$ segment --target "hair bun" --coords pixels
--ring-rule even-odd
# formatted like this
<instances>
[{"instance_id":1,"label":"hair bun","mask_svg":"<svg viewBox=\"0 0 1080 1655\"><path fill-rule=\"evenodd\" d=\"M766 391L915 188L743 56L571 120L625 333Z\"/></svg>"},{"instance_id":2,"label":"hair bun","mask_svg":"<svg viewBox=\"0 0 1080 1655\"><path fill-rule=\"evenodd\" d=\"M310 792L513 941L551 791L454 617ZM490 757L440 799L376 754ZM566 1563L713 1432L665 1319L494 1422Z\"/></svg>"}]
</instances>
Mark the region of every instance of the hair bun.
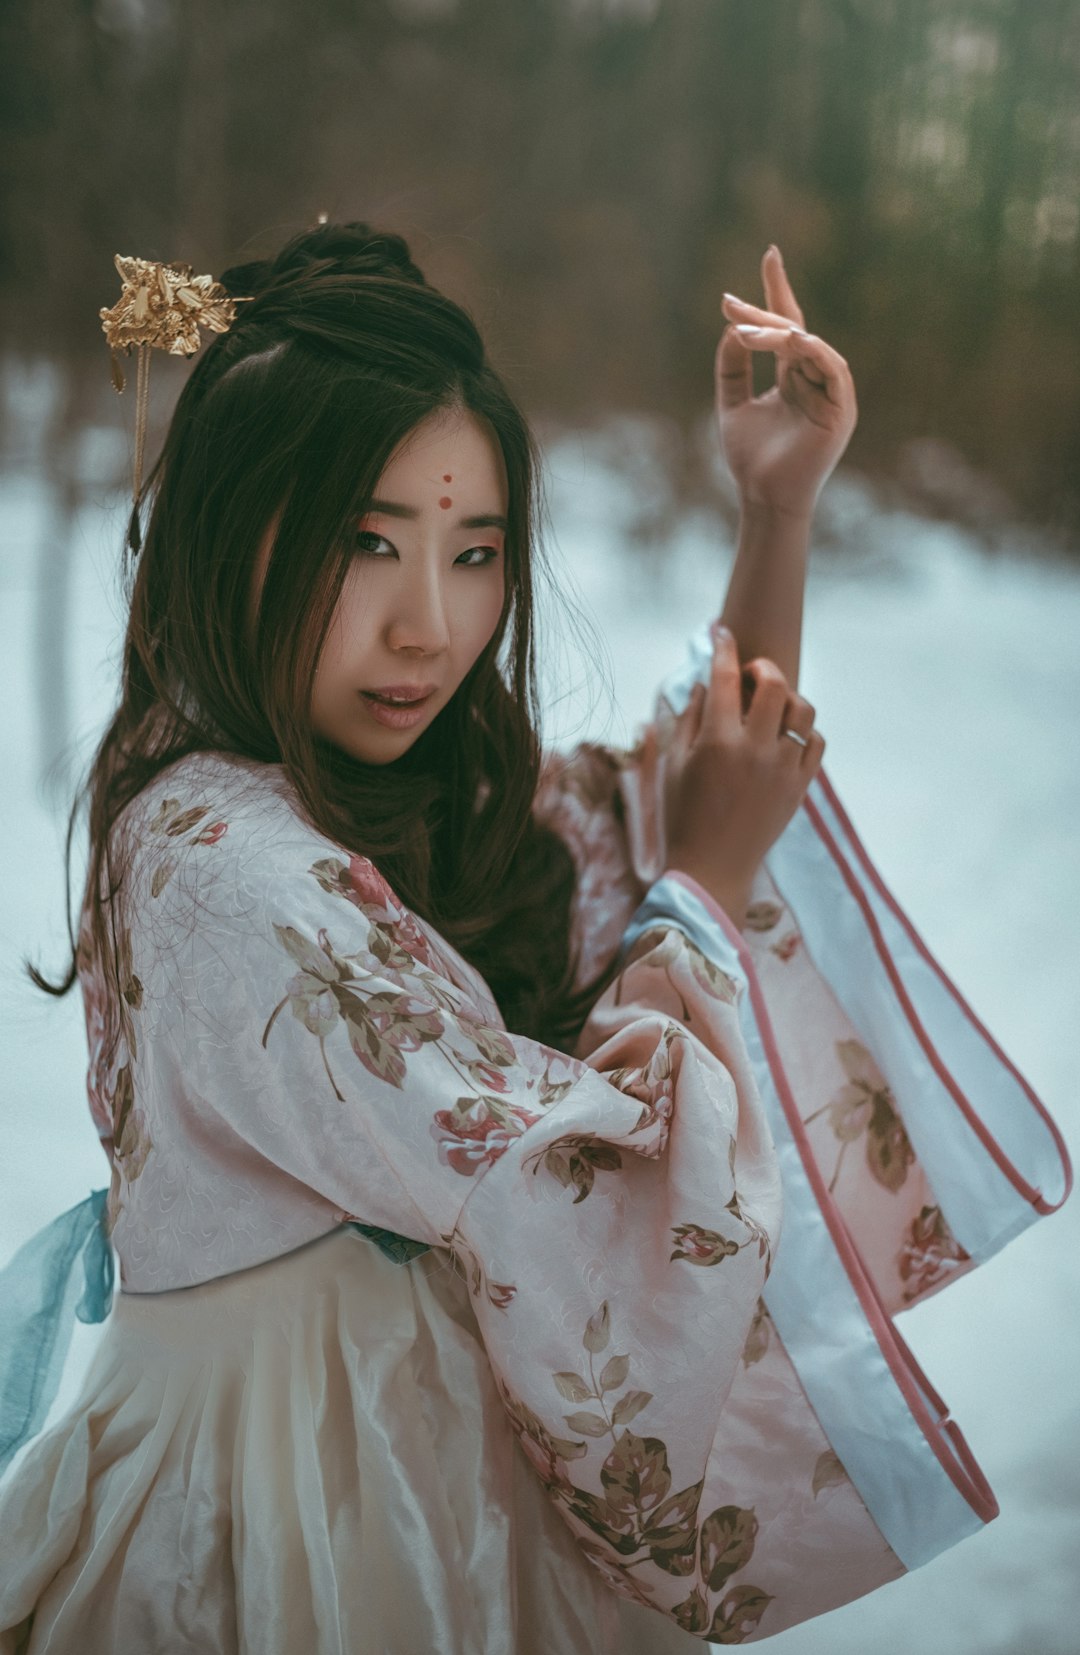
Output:
<instances>
[{"instance_id":1,"label":"hair bun","mask_svg":"<svg viewBox=\"0 0 1080 1655\"><path fill-rule=\"evenodd\" d=\"M426 286L422 270L413 262L407 242L399 234L378 231L363 220L318 225L295 235L275 256L230 267L217 278L231 296L249 295L255 298L280 287L294 287L297 278L325 274L359 276L366 275L389 276Z\"/></svg>"},{"instance_id":2,"label":"hair bun","mask_svg":"<svg viewBox=\"0 0 1080 1655\"><path fill-rule=\"evenodd\" d=\"M269 283L273 260L264 259L230 267L219 275L217 279L231 297L254 296L262 292Z\"/></svg>"}]
</instances>

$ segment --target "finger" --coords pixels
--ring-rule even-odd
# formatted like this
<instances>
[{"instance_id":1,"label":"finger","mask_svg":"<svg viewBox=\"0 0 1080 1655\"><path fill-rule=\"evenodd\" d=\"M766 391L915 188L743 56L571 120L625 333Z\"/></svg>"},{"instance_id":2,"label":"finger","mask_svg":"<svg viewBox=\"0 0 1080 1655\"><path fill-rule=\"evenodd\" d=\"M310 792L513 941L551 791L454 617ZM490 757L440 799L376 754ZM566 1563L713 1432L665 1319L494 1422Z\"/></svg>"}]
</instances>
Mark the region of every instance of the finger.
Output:
<instances>
[{"instance_id":1,"label":"finger","mask_svg":"<svg viewBox=\"0 0 1080 1655\"><path fill-rule=\"evenodd\" d=\"M698 679L692 686L686 707L680 717L680 733L685 746L691 746L696 741L700 727L707 686L705 681Z\"/></svg>"},{"instance_id":2,"label":"finger","mask_svg":"<svg viewBox=\"0 0 1080 1655\"><path fill-rule=\"evenodd\" d=\"M826 745L826 739L817 729L813 729L810 733L800 758L800 768L807 771L814 770L820 764Z\"/></svg>"},{"instance_id":3,"label":"finger","mask_svg":"<svg viewBox=\"0 0 1080 1655\"><path fill-rule=\"evenodd\" d=\"M780 728L781 733L788 729L806 740L813 728L816 711L811 704L796 694L790 694L782 716Z\"/></svg>"},{"instance_id":4,"label":"finger","mask_svg":"<svg viewBox=\"0 0 1080 1655\"><path fill-rule=\"evenodd\" d=\"M805 318L793 291L779 248L771 243L762 259L762 271L767 303L774 311L793 320L801 327L805 328Z\"/></svg>"},{"instance_id":5,"label":"finger","mask_svg":"<svg viewBox=\"0 0 1080 1655\"><path fill-rule=\"evenodd\" d=\"M757 740L766 743L777 739L790 695L787 680L776 664L765 658L760 658L746 664L743 671L752 677L754 685L745 720L747 732Z\"/></svg>"},{"instance_id":6,"label":"finger","mask_svg":"<svg viewBox=\"0 0 1080 1655\"><path fill-rule=\"evenodd\" d=\"M713 659L702 707L700 729L702 733L710 733L722 741L732 741L738 736L742 721L740 698L741 671L736 641L732 633L726 629L718 631L715 625L712 629Z\"/></svg>"},{"instance_id":7,"label":"finger","mask_svg":"<svg viewBox=\"0 0 1080 1655\"><path fill-rule=\"evenodd\" d=\"M724 293L722 303L722 309L729 320L735 323L751 323L789 328L801 328L801 324L778 309L767 309L744 300L734 294Z\"/></svg>"},{"instance_id":8,"label":"finger","mask_svg":"<svg viewBox=\"0 0 1080 1655\"><path fill-rule=\"evenodd\" d=\"M774 352L790 365L798 366L808 380L818 388L824 388L829 400L840 406L854 401L854 389L847 361L816 335L794 332L789 328L761 328L741 324L738 329L740 339L752 350L766 350Z\"/></svg>"},{"instance_id":9,"label":"finger","mask_svg":"<svg viewBox=\"0 0 1080 1655\"><path fill-rule=\"evenodd\" d=\"M715 357L715 379L717 404L722 408L732 408L740 405L753 397L753 378L752 357L750 351L733 327L729 326L721 337Z\"/></svg>"},{"instance_id":10,"label":"finger","mask_svg":"<svg viewBox=\"0 0 1080 1655\"><path fill-rule=\"evenodd\" d=\"M760 327L749 324L739 324L735 330L742 343L750 350L767 351L775 354L791 367L798 367L817 388L823 388L827 382L817 353L808 347L811 336L794 332L791 327Z\"/></svg>"}]
</instances>

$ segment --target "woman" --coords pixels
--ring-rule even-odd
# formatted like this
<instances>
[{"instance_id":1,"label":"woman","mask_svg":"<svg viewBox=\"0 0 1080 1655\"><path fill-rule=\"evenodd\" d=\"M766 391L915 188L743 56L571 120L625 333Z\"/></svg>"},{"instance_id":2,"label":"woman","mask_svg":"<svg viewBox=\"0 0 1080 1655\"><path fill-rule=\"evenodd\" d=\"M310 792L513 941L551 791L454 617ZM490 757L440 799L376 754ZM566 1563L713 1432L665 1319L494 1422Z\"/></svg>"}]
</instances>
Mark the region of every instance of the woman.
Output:
<instances>
[{"instance_id":1,"label":"woman","mask_svg":"<svg viewBox=\"0 0 1080 1655\"><path fill-rule=\"evenodd\" d=\"M588 1652L666 1651L763 1637L892 1580L994 1516L993 1494L890 1321L1064 1198L1068 1167L1052 1122L945 980L877 879L819 766L824 743L795 687L809 515L856 418L850 375L835 350L807 334L775 249L765 257L766 310L728 298L717 363L719 425L745 511L723 631L700 640L635 747L543 755L537 736L531 628L538 470L530 434L465 312L427 285L400 238L351 223L299 234L273 260L226 271L222 286L246 307L203 354L176 404L132 592L121 701L90 772L91 866L72 966L88 1010L90 1107L112 1166L112 1184L39 1235L4 1272L9 1301L41 1275L44 1311L17 1324L3 1395L7 1458L40 1426L84 1262L86 1319L105 1314L114 1248L123 1289L75 1404L29 1450L0 1496L0 1650ZM962 1090L977 1078L987 1107L1010 1120L1006 1154ZM752 397L752 349L777 354L778 387ZM165 278L135 273L134 307L152 311Z\"/></svg>"}]
</instances>

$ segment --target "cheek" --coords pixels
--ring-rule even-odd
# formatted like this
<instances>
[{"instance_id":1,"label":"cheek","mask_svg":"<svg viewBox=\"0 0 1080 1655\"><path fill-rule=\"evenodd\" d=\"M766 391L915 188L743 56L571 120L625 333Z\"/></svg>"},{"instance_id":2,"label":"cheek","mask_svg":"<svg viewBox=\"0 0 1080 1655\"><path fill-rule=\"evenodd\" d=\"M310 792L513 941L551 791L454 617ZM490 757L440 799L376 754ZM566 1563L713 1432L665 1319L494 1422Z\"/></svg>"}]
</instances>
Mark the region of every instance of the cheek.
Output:
<instances>
[{"instance_id":1,"label":"cheek","mask_svg":"<svg viewBox=\"0 0 1080 1655\"><path fill-rule=\"evenodd\" d=\"M478 650L484 646L498 627L505 603L507 586L505 575L500 566L500 575L491 581L486 602L480 610L477 622L477 629L479 636Z\"/></svg>"},{"instance_id":2,"label":"cheek","mask_svg":"<svg viewBox=\"0 0 1080 1655\"><path fill-rule=\"evenodd\" d=\"M345 593L340 600L324 641L317 668L315 686L316 690L330 691L342 676L355 672L354 663L362 650L362 608Z\"/></svg>"}]
</instances>

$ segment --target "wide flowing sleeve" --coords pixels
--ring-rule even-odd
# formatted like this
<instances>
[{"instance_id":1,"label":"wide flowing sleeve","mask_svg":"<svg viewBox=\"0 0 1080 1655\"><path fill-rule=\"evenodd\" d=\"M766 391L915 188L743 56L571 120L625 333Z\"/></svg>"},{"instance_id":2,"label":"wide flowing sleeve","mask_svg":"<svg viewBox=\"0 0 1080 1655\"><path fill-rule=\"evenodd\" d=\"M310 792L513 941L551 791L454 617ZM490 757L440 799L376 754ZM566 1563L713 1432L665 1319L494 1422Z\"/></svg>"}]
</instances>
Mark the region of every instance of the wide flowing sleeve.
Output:
<instances>
[{"instance_id":1,"label":"wide flowing sleeve","mask_svg":"<svg viewBox=\"0 0 1080 1655\"><path fill-rule=\"evenodd\" d=\"M1045 1106L941 967L876 868L823 768L757 871L741 929L680 871L667 868L662 809L667 751L694 682L708 676L713 642L703 626L680 664L660 685L650 718L629 750L589 742L548 758L538 812L569 844L580 871L573 920L585 980L692 889L730 948L726 970L745 985L735 1000L744 1047L779 1157L784 1201L783 1230L728 1407L753 1416L766 1390L798 1391L811 1404L829 1447L815 1468L804 1534L812 1534L818 1501L838 1497L831 1476L850 1479L896 1558L913 1569L997 1515L997 1502L960 1429L899 1331L898 1314L974 1269L1041 1216L1057 1211L1070 1193L1073 1171L1060 1132ZM754 1507L774 1556L786 1518L758 1488ZM778 1629L779 1593L754 1636ZM776 1433L790 1455L794 1413ZM784 1467L775 1466L774 1490L784 1481Z\"/></svg>"},{"instance_id":2,"label":"wide flowing sleeve","mask_svg":"<svg viewBox=\"0 0 1080 1655\"><path fill-rule=\"evenodd\" d=\"M1072 1188L1072 1168L1061 1134L1048 1109L941 966L872 859L824 766L820 766L796 813L757 868L744 924L731 938L747 974L753 1045L761 1056L761 1081L774 1132L793 1133L830 1223L854 1244L880 1307L888 1314L910 1307L975 1268L1040 1217L1058 1211ZM579 899L573 919L587 973L604 965L642 894L668 866L662 807L669 746L694 684L709 674L713 645L707 624L689 639L684 658L659 685L651 713L629 750L585 742L568 754L550 754L540 809L572 847L579 866Z\"/></svg>"}]
</instances>

